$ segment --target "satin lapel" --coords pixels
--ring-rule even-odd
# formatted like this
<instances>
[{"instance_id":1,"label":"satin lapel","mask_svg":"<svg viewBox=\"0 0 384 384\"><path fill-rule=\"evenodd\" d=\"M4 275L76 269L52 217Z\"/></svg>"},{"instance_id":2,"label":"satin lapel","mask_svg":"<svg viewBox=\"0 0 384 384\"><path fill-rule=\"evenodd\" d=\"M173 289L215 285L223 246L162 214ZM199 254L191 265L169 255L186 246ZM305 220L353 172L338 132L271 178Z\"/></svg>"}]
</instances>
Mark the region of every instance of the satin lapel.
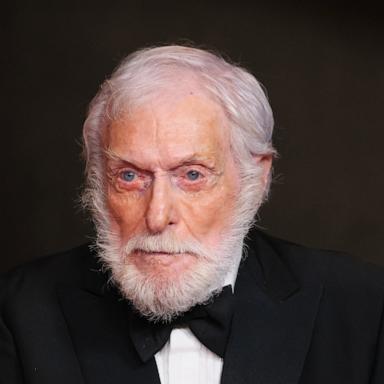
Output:
<instances>
[{"instance_id":1,"label":"satin lapel","mask_svg":"<svg viewBox=\"0 0 384 384\"><path fill-rule=\"evenodd\" d=\"M79 362L85 383L100 384L125 384L160 383L156 364L154 358L145 364L141 362L132 344L128 330L130 313L127 304L116 295L105 289L105 277L95 276L96 272L88 271L90 274L86 279L88 287L84 289L66 286L59 286L57 292Z\"/></svg>"},{"instance_id":2,"label":"satin lapel","mask_svg":"<svg viewBox=\"0 0 384 384\"><path fill-rule=\"evenodd\" d=\"M311 339L313 326L322 292L322 286L317 285L300 287L290 272L283 264L275 252L267 244L257 244L256 253L263 252L263 263L260 263L260 258L251 252L247 259L240 269L235 291L236 299L236 308L233 320L231 336L225 357L222 378L222 384L297 384L300 376Z\"/></svg>"}]
</instances>

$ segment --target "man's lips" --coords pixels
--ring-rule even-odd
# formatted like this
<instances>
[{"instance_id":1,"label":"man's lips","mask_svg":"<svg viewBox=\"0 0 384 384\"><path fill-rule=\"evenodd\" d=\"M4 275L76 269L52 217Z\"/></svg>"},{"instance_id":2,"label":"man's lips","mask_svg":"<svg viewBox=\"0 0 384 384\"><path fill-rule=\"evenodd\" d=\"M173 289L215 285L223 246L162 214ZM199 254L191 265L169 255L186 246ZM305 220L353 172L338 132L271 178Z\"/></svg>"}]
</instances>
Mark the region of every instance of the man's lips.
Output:
<instances>
[{"instance_id":1,"label":"man's lips","mask_svg":"<svg viewBox=\"0 0 384 384\"><path fill-rule=\"evenodd\" d=\"M165 256L173 256L182 254L183 253L178 253L163 251L162 250L156 251L148 251L137 249L139 250L134 250L134 253L143 255L154 256L158 255L160 256L164 255Z\"/></svg>"},{"instance_id":2,"label":"man's lips","mask_svg":"<svg viewBox=\"0 0 384 384\"><path fill-rule=\"evenodd\" d=\"M189 259L194 257L191 253L179 253L171 252L173 253L162 251L150 251L150 252L142 250L136 250L131 253L137 264L149 264L147 265L155 264L159 265L168 266L172 265L175 266L178 264L183 264Z\"/></svg>"}]
</instances>

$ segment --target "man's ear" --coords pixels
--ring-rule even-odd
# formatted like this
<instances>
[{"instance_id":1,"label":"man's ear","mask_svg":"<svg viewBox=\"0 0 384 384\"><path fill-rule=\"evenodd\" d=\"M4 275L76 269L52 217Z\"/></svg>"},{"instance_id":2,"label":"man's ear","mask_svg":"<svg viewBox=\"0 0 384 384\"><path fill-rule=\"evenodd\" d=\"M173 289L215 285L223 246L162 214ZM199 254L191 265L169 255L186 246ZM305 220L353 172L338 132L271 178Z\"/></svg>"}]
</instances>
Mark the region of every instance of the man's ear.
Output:
<instances>
[{"instance_id":1,"label":"man's ear","mask_svg":"<svg viewBox=\"0 0 384 384\"><path fill-rule=\"evenodd\" d=\"M269 176L271 171L273 157L272 153L268 155L252 155L254 161L257 166L261 168L262 172L261 175L263 182L264 186L267 186L269 180Z\"/></svg>"}]
</instances>

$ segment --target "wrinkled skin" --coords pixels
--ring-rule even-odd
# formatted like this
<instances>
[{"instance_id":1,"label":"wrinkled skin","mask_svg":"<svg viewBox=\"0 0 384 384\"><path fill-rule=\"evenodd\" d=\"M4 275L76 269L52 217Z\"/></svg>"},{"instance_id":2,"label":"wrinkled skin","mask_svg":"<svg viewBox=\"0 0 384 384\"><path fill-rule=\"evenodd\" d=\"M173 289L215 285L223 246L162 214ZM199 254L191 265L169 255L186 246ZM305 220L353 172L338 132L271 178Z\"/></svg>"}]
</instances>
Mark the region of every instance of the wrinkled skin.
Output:
<instances>
[{"instance_id":1,"label":"wrinkled skin","mask_svg":"<svg viewBox=\"0 0 384 384\"><path fill-rule=\"evenodd\" d=\"M193 90L187 90L176 95L170 93L159 99L154 100L125 114L110 125L105 138L107 153L106 171L108 176L107 205L113 219L112 225L119 231L121 240L125 242L135 235L142 234L159 234L170 230L180 239L192 238L209 248L215 247L223 236L233 214L234 203L240 187L239 176L230 148L228 129L226 119L222 110L218 105L200 92ZM186 269L192 268L197 255L135 252L129 256L141 272L165 274L176 277ZM264 180L266 180L270 165L270 159L259 157L254 160L264 166Z\"/></svg>"}]
</instances>

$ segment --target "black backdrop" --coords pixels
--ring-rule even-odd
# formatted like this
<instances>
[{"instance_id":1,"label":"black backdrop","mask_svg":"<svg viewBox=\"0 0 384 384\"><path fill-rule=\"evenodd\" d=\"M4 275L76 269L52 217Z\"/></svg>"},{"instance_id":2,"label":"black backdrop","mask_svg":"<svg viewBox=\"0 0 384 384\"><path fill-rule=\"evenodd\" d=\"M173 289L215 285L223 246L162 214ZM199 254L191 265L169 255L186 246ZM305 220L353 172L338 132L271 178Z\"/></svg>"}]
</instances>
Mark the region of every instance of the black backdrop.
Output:
<instances>
[{"instance_id":1,"label":"black backdrop","mask_svg":"<svg viewBox=\"0 0 384 384\"><path fill-rule=\"evenodd\" d=\"M82 243L92 236L92 225L76 204L82 182L83 165L80 156L81 129L87 105L103 80L123 56L140 47L158 43L177 42L186 39L215 48L249 68L266 87L275 113L276 123L275 144L281 155L275 166L277 180L273 186L270 201L262 208L260 225L269 233L311 246L344 250L364 259L384 264L382 244L384 232L382 224L384 187L383 174L384 41L383 14L378 5L369 2L353 3L288 1L282 2L208 1L178 2L156 1L95 1L60 4L25 0L11 2L2 6L2 93L1 162L3 179L2 188L2 224L1 270L6 270L25 261Z\"/></svg>"}]
</instances>

